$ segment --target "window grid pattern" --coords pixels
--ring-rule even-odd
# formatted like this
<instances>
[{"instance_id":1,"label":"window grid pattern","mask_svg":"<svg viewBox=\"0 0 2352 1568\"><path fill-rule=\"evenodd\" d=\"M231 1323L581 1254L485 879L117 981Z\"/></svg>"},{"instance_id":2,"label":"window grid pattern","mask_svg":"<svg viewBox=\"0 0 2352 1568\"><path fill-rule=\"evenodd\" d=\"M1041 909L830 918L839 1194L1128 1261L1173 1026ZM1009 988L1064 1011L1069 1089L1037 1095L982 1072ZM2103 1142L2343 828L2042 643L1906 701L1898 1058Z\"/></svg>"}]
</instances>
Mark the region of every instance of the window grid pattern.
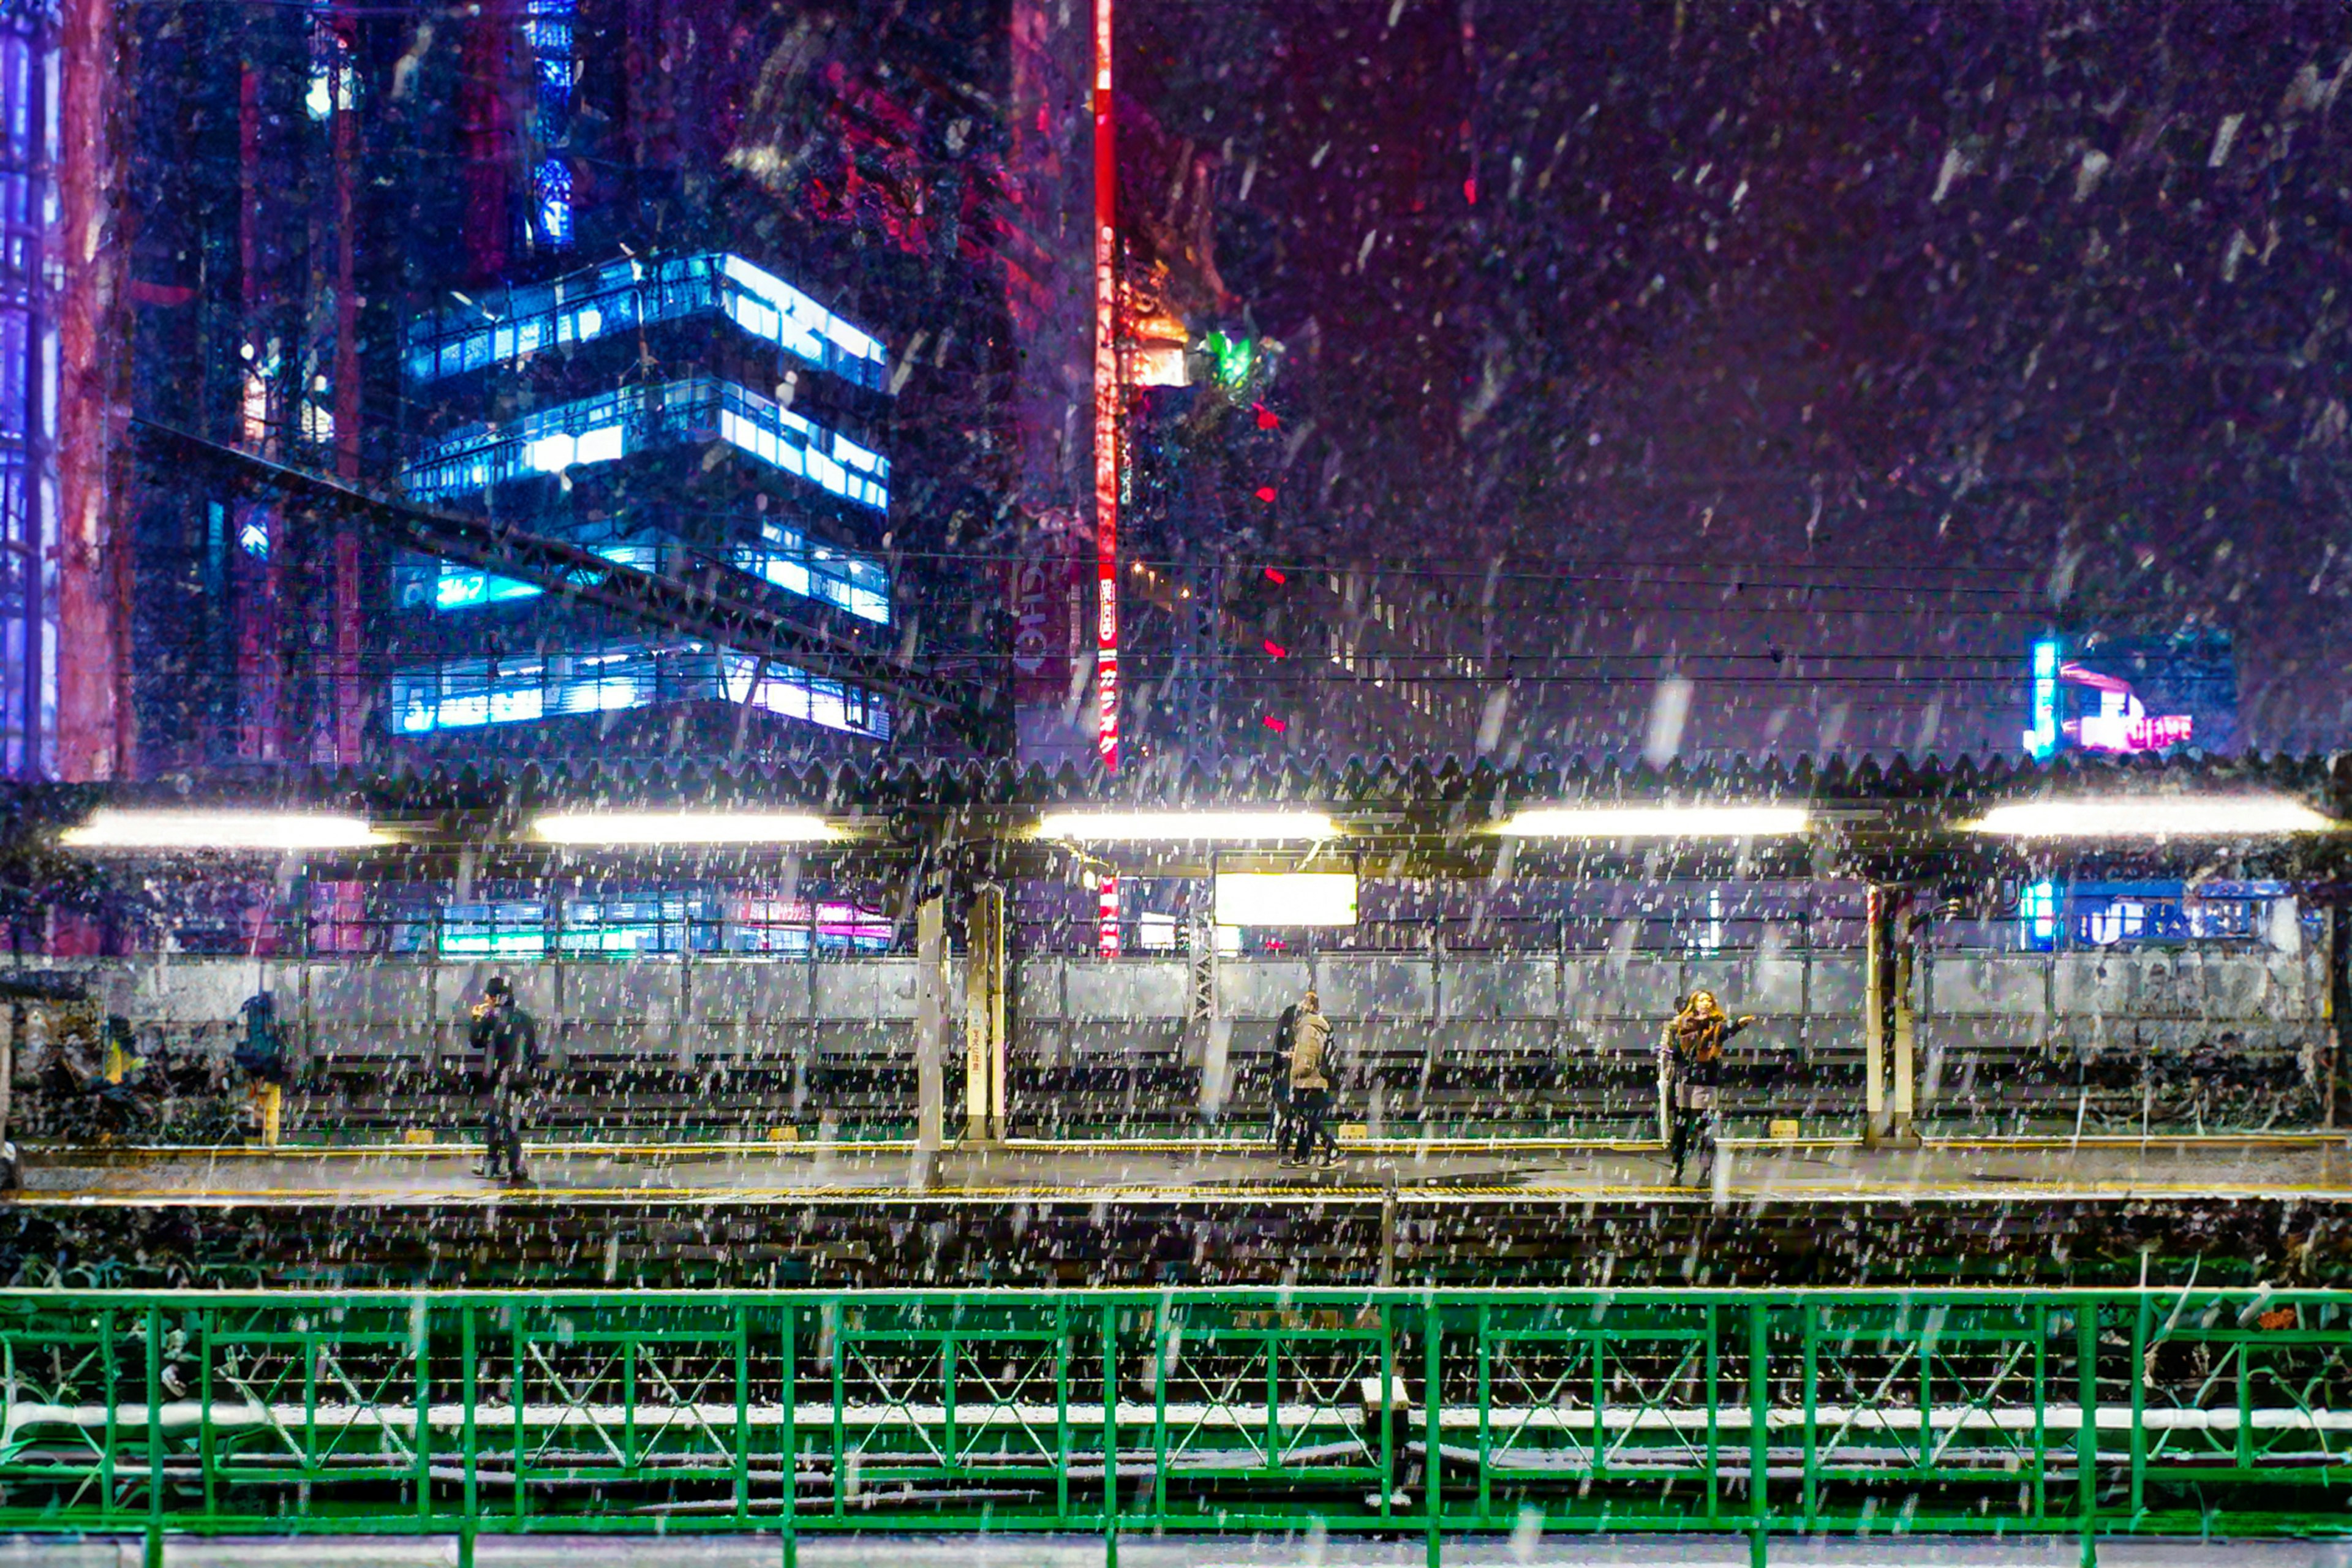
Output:
<instances>
[{"instance_id":1,"label":"window grid pattern","mask_svg":"<svg viewBox=\"0 0 2352 1568\"><path fill-rule=\"evenodd\" d=\"M647 386L627 387L534 412L503 425L468 426L434 444L403 471L404 487L411 497L430 501L471 495L519 479L612 461L649 447L720 439L842 500L878 510L888 508L889 460L739 385L706 375Z\"/></svg>"},{"instance_id":2,"label":"window grid pattern","mask_svg":"<svg viewBox=\"0 0 2352 1568\"><path fill-rule=\"evenodd\" d=\"M387 722L395 733L410 736L640 709L666 702L725 700L840 731L887 740L891 720L887 703L859 689L786 665L698 644L666 644L632 640L605 643L595 653L454 658L399 670L391 677Z\"/></svg>"},{"instance_id":3,"label":"window grid pattern","mask_svg":"<svg viewBox=\"0 0 2352 1568\"><path fill-rule=\"evenodd\" d=\"M404 911L394 917L392 949L397 952L436 949L444 956L541 959L556 952L565 957L621 957L700 952L886 952L893 943L893 926L887 912L845 900L786 898L759 893L706 893L650 889L566 896L556 920L553 900L509 898L450 901L438 910Z\"/></svg>"},{"instance_id":4,"label":"window grid pattern","mask_svg":"<svg viewBox=\"0 0 2352 1568\"><path fill-rule=\"evenodd\" d=\"M732 254L705 253L657 260L625 259L537 285L512 287L474 307L440 312L415 321L408 331L404 366L409 382L419 384L500 364L545 350L705 313L722 313L746 332L779 346L810 366L873 390L888 391L888 366L883 343L767 271Z\"/></svg>"},{"instance_id":5,"label":"window grid pattern","mask_svg":"<svg viewBox=\"0 0 2352 1568\"><path fill-rule=\"evenodd\" d=\"M729 563L738 571L771 585L831 605L879 626L890 620L890 589L887 570L873 559L814 542L801 530L768 523L761 528L761 543L739 545L730 552ZM398 608L454 612L541 596L541 587L459 563L410 553L394 565L394 603ZM596 544L593 552L609 561L646 573L661 573L674 564L698 564L702 561L681 543L671 542ZM586 584L603 574L585 568L572 574L572 580Z\"/></svg>"}]
</instances>

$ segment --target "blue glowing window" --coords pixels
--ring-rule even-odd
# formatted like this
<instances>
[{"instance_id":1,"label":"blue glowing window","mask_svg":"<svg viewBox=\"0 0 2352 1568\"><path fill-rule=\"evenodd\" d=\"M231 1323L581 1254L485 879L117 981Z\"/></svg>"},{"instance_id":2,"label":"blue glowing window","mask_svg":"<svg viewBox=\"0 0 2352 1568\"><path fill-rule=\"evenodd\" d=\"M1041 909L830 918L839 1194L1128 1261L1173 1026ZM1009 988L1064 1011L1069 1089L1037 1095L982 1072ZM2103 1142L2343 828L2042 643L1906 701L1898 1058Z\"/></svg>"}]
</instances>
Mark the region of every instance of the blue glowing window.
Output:
<instances>
[{"instance_id":1,"label":"blue glowing window","mask_svg":"<svg viewBox=\"0 0 2352 1568\"><path fill-rule=\"evenodd\" d=\"M889 459L732 383L699 376L661 384L635 386L538 411L500 426L477 426L458 432L429 447L403 471L407 493L426 500L468 494L532 474L561 474L570 468L612 461L646 447L719 440L845 500L882 511L888 508Z\"/></svg>"},{"instance_id":2,"label":"blue glowing window","mask_svg":"<svg viewBox=\"0 0 2352 1568\"><path fill-rule=\"evenodd\" d=\"M515 958L543 957L547 947L543 905L536 900L451 903L444 910L440 926L439 952L446 955Z\"/></svg>"},{"instance_id":3,"label":"blue glowing window","mask_svg":"<svg viewBox=\"0 0 2352 1568\"><path fill-rule=\"evenodd\" d=\"M781 663L761 664L750 656L693 645L605 644L598 653L504 662L495 667L482 658L453 660L401 670L391 678L387 721L396 732L410 736L646 707L661 701L728 700L840 731L887 740L891 731L887 704L863 691Z\"/></svg>"},{"instance_id":4,"label":"blue glowing window","mask_svg":"<svg viewBox=\"0 0 2352 1568\"><path fill-rule=\"evenodd\" d=\"M636 327L710 313L722 314L749 334L776 344L804 363L862 386L887 392L889 366L883 343L768 271L735 255L710 252L652 261L629 259L583 270L546 283L516 286L411 323L404 363L409 379L418 383L460 374L522 353L520 326L535 322L541 343L574 343ZM572 190L567 167L563 190L567 239Z\"/></svg>"},{"instance_id":5,"label":"blue glowing window","mask_svg":"<svg viewBox=\"0 0 2352 1568\"><path fill-rule=\"evenodd\" d=\"M2058 924L2059 895L2055 882L2044 879L2028 885L2021 889L2018 909L2020 943L2030 949L2047 950L2053 946Z\"/></svg>"},{"instance_id":6,"label":"blue glowing window","mask_svg":"<svg viewBox=\"0 0 2352 1568\"><path fill-rule=\"evenodd\" d=\"M569 246L572 237L572 177L568 164L561 158L542 160L535 174L534 182L538 227L546 246L558 248ZM510 358L516 353L509 332L507 342L501 346L500 358Z\"/></svg>"},{"instance_id":7,"label":"blue glowing window","mask_svg":"<svg viewBox=\"0 0 2352 1568\"><path fill-rule=\"evenodd\" d=\"M2036 641L2032 651L2031 703L2032 726L2023 734L2023 748L2037 760L2046 760L2056 752L2060 737L2058 706L2061 645L2053 638Z\"/></svg>"}]
</instances>

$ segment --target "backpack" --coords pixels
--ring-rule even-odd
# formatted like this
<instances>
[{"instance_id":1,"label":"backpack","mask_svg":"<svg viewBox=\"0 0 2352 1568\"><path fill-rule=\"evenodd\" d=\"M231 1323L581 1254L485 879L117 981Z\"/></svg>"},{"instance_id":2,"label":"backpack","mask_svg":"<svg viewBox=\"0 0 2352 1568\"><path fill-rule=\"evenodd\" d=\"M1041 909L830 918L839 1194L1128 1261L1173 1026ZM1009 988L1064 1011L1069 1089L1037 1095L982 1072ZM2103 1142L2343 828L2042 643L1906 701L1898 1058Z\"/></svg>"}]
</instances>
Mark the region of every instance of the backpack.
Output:
<instances>
[{"instance_id":1,"label":"backpack","mask_svg":"<svg viewBox=\"0 0 2352 1568\"><path fill-rule=\"evenodd\" d=\"M1294 1053L1299 1008L1298 1004L1294 1003L1286 1006L1279 1016L1274 1037L1276 1058L1286 1060Z\"/></svg>"},{"instance_id":2,"label":"backpack","mask_svg":"<svg viewBox=\"0 0 2352 1568\"><path fill-rule=\"evenodd\" d=\"M239 1009L245 1020L245 1035L233 1050L232 1060L238 1069L257 1079L270 1079L282 1076L285 1065L285 1039L272 995L263 991L247 999Z\"/></svg>"}]
</instances>

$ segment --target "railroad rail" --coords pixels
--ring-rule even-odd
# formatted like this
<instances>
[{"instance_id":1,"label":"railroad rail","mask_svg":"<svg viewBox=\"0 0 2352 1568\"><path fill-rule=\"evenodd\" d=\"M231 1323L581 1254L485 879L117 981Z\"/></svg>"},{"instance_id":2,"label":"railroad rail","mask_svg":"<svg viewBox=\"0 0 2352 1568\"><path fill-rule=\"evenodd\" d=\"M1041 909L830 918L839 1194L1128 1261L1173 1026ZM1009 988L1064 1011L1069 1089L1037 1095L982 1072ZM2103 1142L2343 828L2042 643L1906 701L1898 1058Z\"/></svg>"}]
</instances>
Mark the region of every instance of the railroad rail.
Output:
<instances>
[{"instance_id":1,"label":"railroad rail","mask_svg":"<svg viewBox=\"0 0 2352 1568\"><path fill-rule=\"evenodd\" d=\"M847 1531L1073 1531L1120 1534L1321 1530L1425 1539L1434 1563L1447 1536L1521 1529L1744 1535L1760 1562L1779 1538L1873 1532L2079 1535L2087 1558L2110 1535L2352 1536L2352 1291L2140 1290L1157 1290L0 1293L0 1530L144 1533L153 1561L169 1534L454 1535L463 1563L486 1533L772 1532L789 1563L801 1536Z\"/></svg>"}]
</instances>

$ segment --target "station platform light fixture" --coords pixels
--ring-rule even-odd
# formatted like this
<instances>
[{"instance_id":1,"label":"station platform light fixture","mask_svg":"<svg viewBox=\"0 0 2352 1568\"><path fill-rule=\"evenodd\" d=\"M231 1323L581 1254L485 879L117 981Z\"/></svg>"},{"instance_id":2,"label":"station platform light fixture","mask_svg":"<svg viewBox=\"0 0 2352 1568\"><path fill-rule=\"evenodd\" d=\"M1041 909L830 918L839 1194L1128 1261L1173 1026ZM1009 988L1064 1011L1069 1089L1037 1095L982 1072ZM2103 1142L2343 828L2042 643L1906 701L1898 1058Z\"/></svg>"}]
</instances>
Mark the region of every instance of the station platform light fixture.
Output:
<instances>
[{"instance_id":1,"label":"station platform light fixture","mask_svg":"<svg viewBox=\"0 0 2352 1568\"><path fill-rule=\"evenodd\" d=\"M393 842L361 817L306 812L241 809L100 809L83 824L63 832L60 842L74 848L112 850L285 851L362 848Z\"/></svg>"},{"instance_id":2,"label":"station platform light fixture","mask_svg":"<svg viewBox=\"0 0 2352 1568\"><path fill-rule=\"evenodd\" d=\"M2168 796L2032 801L1999 806L1964 826L1968 831L2016 837L2137 839L2150 838L2231 838L2327 832L2343 825L2287 796L2266 795L2225 795L2208 796Z\"/></svg>"},{"instance_id":3,"label":"station platform light fixture","mask_svg":"<svg viewBox=\"0 0 2352 1568\"><path fill-rule=\"evenodd\" d=\"M832 841L840 836L822 816L803 813L646 811L552 813L540 816L531 825L532 835L544 842L585 847L632 847L797 844Z\"/></svg>"},{"instance_id":4,"label":"station platform light fixture","mask_svg":"<svg viewBox=\"0 0 2352 1568\"><path fill-rule=\"evenodd\" d=\"M1528 808L1499 823L1494 831L1508 837L1588 839L1747 837L1791 836L1805 833L1810 824L1809 813L1801 806L1694 804L1685 805Z\"/></svg>"},{"instance_id":5,"label":"station platform light fixture","mask_svg":"<svg viewBox=\"0 0 2352 1568\"><path fill-rule=\"evenodd\" d=\"M1105 843L1195 842L1256 843L1325 839L1339 831L1330 816L1321 812L1282 810L1170 810L1047 812L1038 820L1037 832L1045 837Z\"/></svg>"}]
</instances>

